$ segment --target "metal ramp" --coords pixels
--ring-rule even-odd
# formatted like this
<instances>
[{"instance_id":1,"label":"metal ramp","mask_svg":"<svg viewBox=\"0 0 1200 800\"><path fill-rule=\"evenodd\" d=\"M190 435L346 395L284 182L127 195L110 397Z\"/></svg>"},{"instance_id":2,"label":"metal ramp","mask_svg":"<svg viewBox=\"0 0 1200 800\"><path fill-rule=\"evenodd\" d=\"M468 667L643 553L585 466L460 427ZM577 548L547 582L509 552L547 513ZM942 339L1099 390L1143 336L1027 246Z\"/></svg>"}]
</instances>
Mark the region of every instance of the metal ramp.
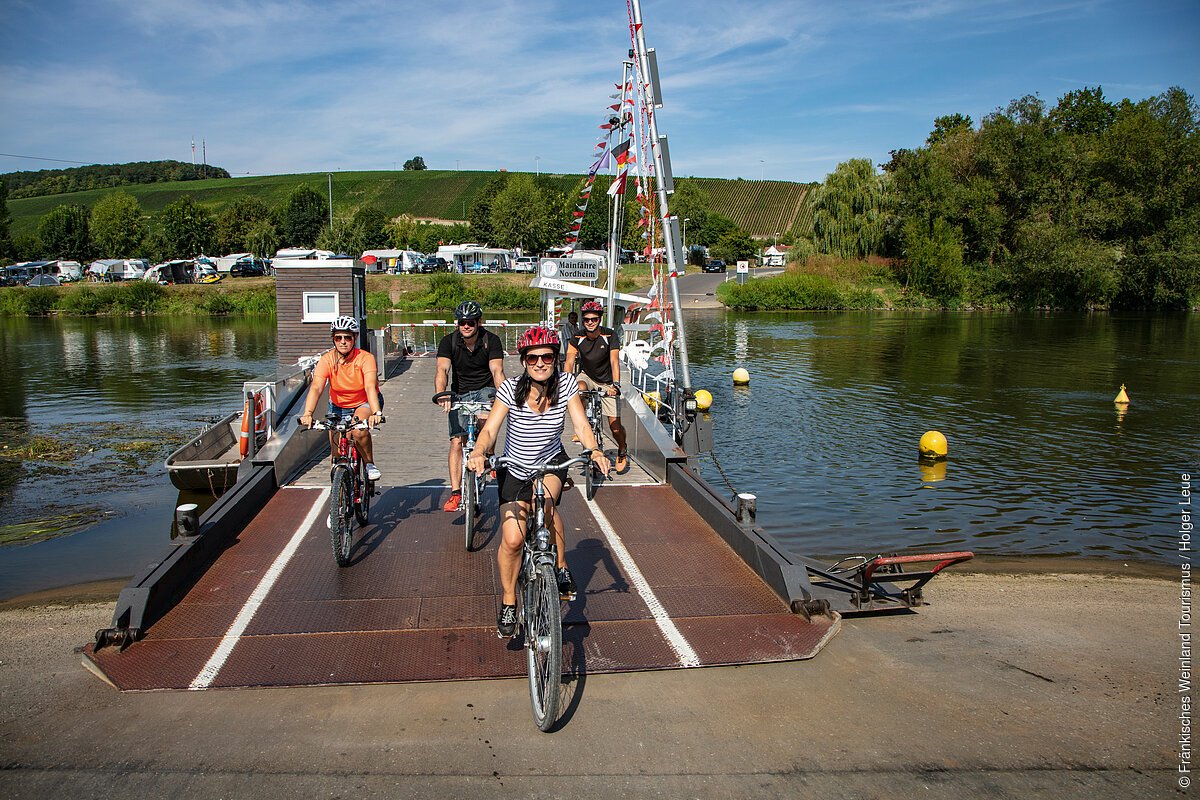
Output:
<instances>
[{"instance_id":1,"label":"metal ramp","mask_svg":"<svg viewBox=\"0 0 1200 800\"><path fill-rule=\"evenodd\" d=\"M520 640L499 640L493 631L499 592L495 576L495 535L481 542L481 549L468 554L462 544L461 516L440 511L445 489L392 487L376 498L371 524L356 539L350 566L339 569L333 562L325 521L325 489L289 488L279 491L178 604L126 649L85 647L86 664L121 690L139 690L321 685L514 677L525 674ZM574 675L812 658L840 627L839 616L798 617L669 486L603 487L591 505L575 489L564 494L563 509L569 525L567 558L581 590L564 618L564 673ZM493 530L497 509L494 488L486 494L482 530Z\"/></svg>"}]
</instances>

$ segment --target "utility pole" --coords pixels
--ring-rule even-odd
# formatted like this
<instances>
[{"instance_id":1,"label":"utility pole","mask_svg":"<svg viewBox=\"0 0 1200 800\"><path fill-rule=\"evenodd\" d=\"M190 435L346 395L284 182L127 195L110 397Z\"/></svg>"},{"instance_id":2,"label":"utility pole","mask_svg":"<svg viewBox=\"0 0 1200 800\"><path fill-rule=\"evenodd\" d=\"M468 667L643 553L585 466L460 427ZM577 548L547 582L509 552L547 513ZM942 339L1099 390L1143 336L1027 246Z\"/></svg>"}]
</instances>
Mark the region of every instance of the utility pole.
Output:
<instances>
[{"instance_id":1,"label":"utility pole","mask_svg":"<svg viewBox=\"0 0 1200 800\"><path fill-rule=\"evenodd\" d=\"M333 214L332 191L332 174L331 171L328 175L328 185L329 209L330 231L333 232Z\"/></svg>"}]
</instances>

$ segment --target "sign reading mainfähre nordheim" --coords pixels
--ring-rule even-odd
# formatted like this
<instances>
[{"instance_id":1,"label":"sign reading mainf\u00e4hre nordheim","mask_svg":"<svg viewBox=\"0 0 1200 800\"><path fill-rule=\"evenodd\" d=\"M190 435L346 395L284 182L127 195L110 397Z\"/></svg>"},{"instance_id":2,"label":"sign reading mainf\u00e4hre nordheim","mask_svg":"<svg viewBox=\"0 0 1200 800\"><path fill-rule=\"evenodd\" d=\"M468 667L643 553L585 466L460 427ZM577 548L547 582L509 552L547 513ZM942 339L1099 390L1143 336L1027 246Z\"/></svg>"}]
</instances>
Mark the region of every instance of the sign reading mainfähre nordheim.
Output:
<instances>
[{"instance_id":1,"label":"sign reading mainf\u00e4hre nordheim","mask_svg":"<svg viewBox=\"0 0 1200 800\"><path fill-rule=\"evenodd\" d=\"M550 258L541 260L540 265L540 273L543 277L560 279L595 282L599 278L599 262L591 259Z\"/></svg>"}]
</instances>

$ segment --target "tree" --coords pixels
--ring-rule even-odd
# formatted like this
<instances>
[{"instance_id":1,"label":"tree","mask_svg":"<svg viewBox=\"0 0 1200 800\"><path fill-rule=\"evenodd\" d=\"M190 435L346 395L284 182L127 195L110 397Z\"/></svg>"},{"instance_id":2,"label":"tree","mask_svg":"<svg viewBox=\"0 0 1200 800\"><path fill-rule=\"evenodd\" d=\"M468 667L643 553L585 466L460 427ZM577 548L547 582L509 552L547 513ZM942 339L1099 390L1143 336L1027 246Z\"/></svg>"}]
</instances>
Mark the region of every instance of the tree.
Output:
<instances>
[{"instance_id":1,"label":"tree","mask_svg":"<svg viewBox=\"0 0 1200 800\"><path fill-rule=\"evenodd\" d=\"M245 249L258 257L271 258L280 248L280 242L276 225L272 219L262 219L255 223L247 232L244 244Z\"/></svg>"},{"instance_id":2,"label":"tree","mask_svg":"<svg viewBox=\"0 0 1200 800\"><path fill-rule=\"evenodd\" d=\"M495 196L491 208L491 224L498 246L513 248L520 247L524 251L539 252L552 243L556 233L556 216L544 192L536 186L532 177L525 174L517 174L510 179L504 189Z\"/></svg>"},{"instance_id":3,"label":"tree","mask_svg":"<svg viewBox=\"0 0 1200 800\"><path fill-rule=\"evenodd\" d=\"M815 191L813 224L815 238L821 251L847 258L861 258L882 252L888 202L888 178L879 174L868 159L852 159L839 165Z\"/></svg>"},{"instance_id":4,"label":"tree","mask_svg":"<svg viewBox=\"0 0 1200 800\"><path fill-rule=\"evenodd\" d=\"M165 207L158 220L163 242L168 258L193 257L211 249L214 244L215 224L211 214L208 210L196 204L189 195L185 195L178 200Z\"/></svg>"},{"instance_id":5,"label":"tree","mask_svg":"<svg viewBox=\"0 0 1200 800\"><path fill-rule=\"evenodd\" d=\"M123 190L104 195L92 208L89 221L92 240L99 255L105 258L128 258L136 256L147 231L140 206L136 198Z\"/></svg>"},{"instance_id":6,"label":"tree","mask_svg":"<svg viewBox=\"0 0 1200 800\"><path fill-rule=\"evenodd\" d=\"M403 167L404 170L426 170L427 168L423 157L418 155L404 162Z\"/></svg>"},{"instance_id":7,"label":"tree","mask_svg":"<svg viewBox=\"0 0 1200 800\"><path fill-rule=\"evenodd\" d=\"M969 132L973 130L973 123L970 116L955 113L951 115L942 116L935 119L934 128L927 139L927 144L934 145L942 142L950 137L963 132Z\"/></svg>"},{"instance_id":8,"label":"tree","mask_svg":"<svg viewBox=\"0 0 1200 800\"><path fill-rule=\"evenodd\" d=\"M215 230L216 246L221 254L226 254L251 250L248 243L250 232L258 229L263 222L274 225L270 209L261 199L254 197L240 197L224 208L217 217Z\"/></svg>"},{"instance_id":9,"label":"tree","mask_svg":"<svg viewBox=\"0 0 1200 800\"><path fill-rule=\"evenodd\" d=\"M389 243L389 230L390 221L387 215L374 206L370 205L360 208L354 215L351 225L355 252L360 253L365 250L386 248Z\"/></svg>"},{"instance_id":10,"label":"tree","mask_svg":"<svg viewBox=\"0 0 1200 800\"><path fill-rule=\"evenodd\" d=\"M714 257L722 259L731 265L740 260L752 260L759 249L748 233L740 230L731 230L723 235L709 250Z\"/></svg>"},{"instance_id":11,"label":"tree","mask_svg":"<svg viewBox=\"0 0 1200 800\"><path fill-rule=\"evenodd\" d=\"M286 246L301 247L313 247L322 229L328 225L329 208L325 197L306 184L295 188L284 201L277 213L281 237Z\"/></svg>"},{"instance_id":12,"label":"tree","mask_svg":"<svg viewBox=\"0 0 1200 800\"><path fill-rule=\"evenodd\" d=\"M88 209L81 205L60 205L51 210L40 219L38 227L38 238L41 244L43 255L58 259L67 259L85 262L91 258L92 246L90 235Z\"/></svg>"},{"instance_id":13,"label":"tree","mask_svg":"<svg viewBox=\"0 0 1200 800\"><path fill-rule=\"evenodd\" d=\"M343 255L355 255L357 245L351 220L342 215L338 215L335 219L332 227L323 227L316 241L316 247Z\"/></svg>"},{"instance_id":14,"label":"tree","mask_svg":"<svg viewBox=\"0 0 1200 800\"><path fill-rule=\"evenodd\" d=\"M0 258L11 258L15 252L11 236L11 214L7 206L7 184L0 179Z\"/></svg>"},{"instance_id":15,"label":"tree","mask_svg":"<svg viewBox=\"0 0 1200 800\"><path fill-rule=\"evenodd\" d=\"M472 203L468 214L469 226L469 236L475 242L487 244L496 241L496 235L492 225L492 216L491 211L493 200L507 186L510 173L501 173L491 180L480 189Z\"/></svg>"}]
</instances>

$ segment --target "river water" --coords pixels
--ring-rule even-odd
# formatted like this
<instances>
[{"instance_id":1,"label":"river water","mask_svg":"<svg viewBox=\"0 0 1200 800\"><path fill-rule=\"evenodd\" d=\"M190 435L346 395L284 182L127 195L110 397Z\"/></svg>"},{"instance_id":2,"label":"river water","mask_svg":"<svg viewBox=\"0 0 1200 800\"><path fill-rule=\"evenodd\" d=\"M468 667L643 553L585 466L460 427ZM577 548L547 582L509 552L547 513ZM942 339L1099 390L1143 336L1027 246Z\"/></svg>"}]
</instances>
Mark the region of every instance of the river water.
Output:
<instances>
[{"instance_id":1,"label":"river water","mask_svg":"<svg viewBox=\"0 0 1200 800\"><path fill-rule=\"evenodd\" d=\"M969 549L986 554L1084 556L1166 563L1177 555L1182 475L1200 473L1200 328L1196 316L871 313L737 314L691 311L688 326L693 385L713 393L714 458L702 459L703 474L715 485L733 488L758 494L758 522L798 554L836 555L916 549ZM107 467L116 456L102 446L65 467L0 462L0 526L46 509L86 508L96 522L72 534L32 544L0 546L0 598L87 581L131 576L168 546L173 508L180 500L161 465L171 440L194 434L206 419L236 409L241 383L275 370L275 327L273 319L71 318L0 320L0 422L35 433L160 440L162 450L114 472ZM950 458L932 469L917 462L917 441L932 428L947 436ZM740 365L751 373L749 387L733 387L730 374ZM1122 383L1133 401L1123 414L1112 403Z\"/></svg>"}]
</instances>

